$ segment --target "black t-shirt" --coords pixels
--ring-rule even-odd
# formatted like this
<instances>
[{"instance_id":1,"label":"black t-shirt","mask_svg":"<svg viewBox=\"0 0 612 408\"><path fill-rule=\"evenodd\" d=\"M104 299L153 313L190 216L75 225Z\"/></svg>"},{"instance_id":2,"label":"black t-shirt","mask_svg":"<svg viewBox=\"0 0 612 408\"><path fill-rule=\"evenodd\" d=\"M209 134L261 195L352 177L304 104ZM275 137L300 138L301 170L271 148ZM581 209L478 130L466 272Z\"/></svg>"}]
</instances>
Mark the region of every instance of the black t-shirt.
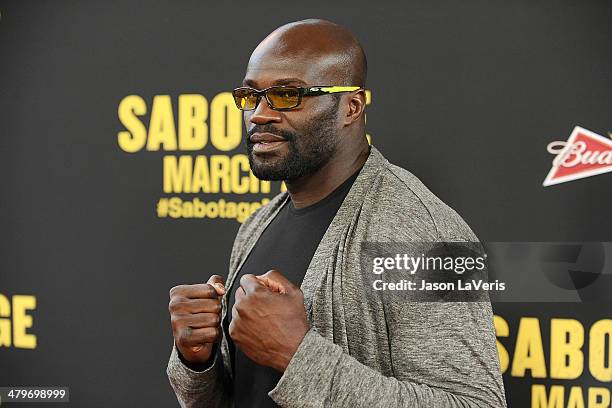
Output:
<instances>
[{"instance_id":1,"label":"black t-shirt","mask_svg":"<svg viewBox=\"0 0 612 408\"><path fill-rule=\"evenodd\" d=\"M360 170L357 171L326 197L316 203L304 208L296 209L290 198L262 234L241 268L229 296L228 312L224 324L224 329L228 339L234 372L234 398L236 408L245 408L278 407L267 394L275 387L282 375L272 368L258 365L235 347L228 334L228 329L235 298L235 291L239 286L240 277L246 273L260 275L271 269L277 269L294 284L299 287L312 258L323 236L345 198Z\"/></svg>"}]
</instances>

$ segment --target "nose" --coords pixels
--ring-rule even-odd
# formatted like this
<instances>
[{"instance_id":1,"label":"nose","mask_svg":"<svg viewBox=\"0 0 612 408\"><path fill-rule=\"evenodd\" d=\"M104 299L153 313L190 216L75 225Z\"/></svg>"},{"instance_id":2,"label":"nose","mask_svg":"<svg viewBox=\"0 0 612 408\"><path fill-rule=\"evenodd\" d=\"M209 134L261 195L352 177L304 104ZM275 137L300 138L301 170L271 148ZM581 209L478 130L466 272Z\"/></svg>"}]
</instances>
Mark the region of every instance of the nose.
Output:
<instances>
[{"instance_id":1,"label":"nose","mask_svg":"<svg viewBox=\"0 0 612 408\"><path fill-rule=\"evenodd\" d=\"M249 121L254 124L261 125L268 123L274 122L281 123L281 117L280 112L275 110L271 109L265 97L262 96L255 110L251 111L246 111L247 114L251 114Z\"/></svg>"}]
</instances>

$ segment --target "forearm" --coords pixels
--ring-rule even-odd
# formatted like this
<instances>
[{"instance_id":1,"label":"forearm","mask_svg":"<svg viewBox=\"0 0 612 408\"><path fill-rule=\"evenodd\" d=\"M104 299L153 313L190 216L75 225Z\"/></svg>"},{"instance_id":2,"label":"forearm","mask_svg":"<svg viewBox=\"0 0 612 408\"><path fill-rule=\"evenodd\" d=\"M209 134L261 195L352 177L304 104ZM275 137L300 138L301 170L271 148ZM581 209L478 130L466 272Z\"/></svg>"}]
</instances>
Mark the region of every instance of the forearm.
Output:
<instances>
[{"instance_id":1,"label":"forearm","mask_svg":"<svg viewBox=\"0 0 612 408\"><path fill-rule=\"evenodd\" d=\"M393 377L387 377L375 370L362 364L354 358L343 352L341 347L324 338L315 331L310 329L278 384L269 394L277 404L285 408L330 406L337 407L370 407L374 406L399 407L488 407L492 406L474 396L458 395L439 388L408 381L401 381Z\"/></svg>"},{"instance_id":2,"label":"forearm","mask_svg":"<svg viewBox=\"0 0 612 408\"><path fill-rule=\"evenodd\" d=\"M230 388L220 355L216 353L212 356L213 360L208 368L203 371L195 371L188 367L181 361L176 347L174 344L167 368L167 374L171 385L176 395L181 407L207 407L231 407L231 401L229 396Z\"/></svg>"}]
</instances>

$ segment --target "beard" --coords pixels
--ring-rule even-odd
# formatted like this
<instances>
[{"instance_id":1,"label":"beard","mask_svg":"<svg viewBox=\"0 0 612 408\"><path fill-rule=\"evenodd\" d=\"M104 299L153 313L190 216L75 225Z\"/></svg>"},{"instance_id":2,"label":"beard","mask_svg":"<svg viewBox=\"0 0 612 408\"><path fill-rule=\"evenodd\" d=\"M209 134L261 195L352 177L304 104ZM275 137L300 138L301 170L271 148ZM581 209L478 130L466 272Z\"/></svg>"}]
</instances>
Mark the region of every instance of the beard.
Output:
<instances>
[{"instance_id":1,"label":"beard","mask_svg":"<svg viewBox=\"0 0 612 408\"><path fill-rule=\"evenodd\" d=\"M246 141L248 157L251 170L258 179L271 181L280 180L291 181L312 173L324 166L336 152L338 142L337 137L336 124L340 98L335 98L335 104L318 116L311 119L308 125L299 133L277 129L273 124L257 125L248 132ZM255 132L276 134L286 139L287 153L283 156L276 155L253 158L253 143L247 138Z\"/></svg>"}]
</instances>

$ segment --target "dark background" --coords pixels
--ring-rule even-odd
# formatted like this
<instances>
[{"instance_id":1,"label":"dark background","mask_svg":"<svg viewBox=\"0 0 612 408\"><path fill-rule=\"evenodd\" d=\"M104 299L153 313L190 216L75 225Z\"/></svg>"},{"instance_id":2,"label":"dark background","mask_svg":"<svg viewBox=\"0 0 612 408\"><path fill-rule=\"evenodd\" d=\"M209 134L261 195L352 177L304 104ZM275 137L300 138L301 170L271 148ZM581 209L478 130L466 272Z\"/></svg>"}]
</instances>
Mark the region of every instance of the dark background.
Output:
<instances>
[{"instance_id":1,"label":"dark background","mask_svg":"<svg viewBox=\"0 0 612 408\"><path fill-rule=\"evenodd\" d=\"M205 281L212 272L226 275L230 248L239 225L235 220L160 219L155 215L153 203L161 196L161 159L167 152L125 153L117 145L117 132L124 130L116 115L119 102L130 93L144 97L150 110L153 95L170 94L175 104L179 94L200 93L209 99L240 84L250 52L270 32L284 23L310 17L326 18L349 28L363 44L369 63L367 88L373 92L366 125L374 143L391 162L411 170L435 193L463 216L483 241L612 241L612 174L606 174L549 187L541 187L553 157L545 150L548 142L567 139L576 124L604 136L612 129L612 1L531 1L333 2L254 2L152 1L148 2L0 1L0 295L33 294L38 299L31 330L39 341L36 349L0 348L0 385L69 385L72 406L178 406L164 372L172 343L167 303L171 286ZM514 332L520 316L579 318L587 329L593 321L612 317L610 304L495 304L495 312L507 319ZM531 378L515 379L505 375L509 407L529 406ZM570 384L590 385L589 376ZM550 341L543 327L544 345ZM547 385L564 382L541 380ZM510 350L513 339L504 339Z\"/></svg>"}]
</instances>

